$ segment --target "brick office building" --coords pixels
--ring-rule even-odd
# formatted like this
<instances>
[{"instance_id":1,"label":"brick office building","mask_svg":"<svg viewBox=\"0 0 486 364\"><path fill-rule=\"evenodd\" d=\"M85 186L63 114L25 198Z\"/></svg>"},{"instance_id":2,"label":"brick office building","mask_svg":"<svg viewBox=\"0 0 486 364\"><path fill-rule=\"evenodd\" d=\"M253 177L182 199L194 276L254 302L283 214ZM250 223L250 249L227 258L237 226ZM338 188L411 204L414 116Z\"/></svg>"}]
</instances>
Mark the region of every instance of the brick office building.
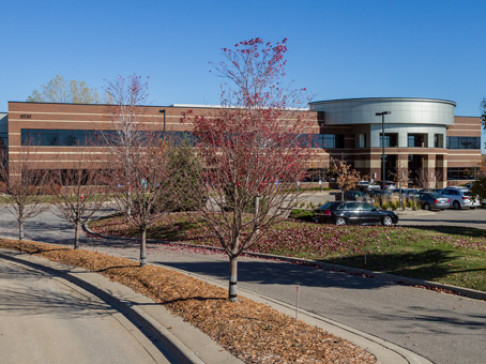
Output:
<instances>
[{"instance_id":1,"label":"brick office building","mask_svg":"<svg viewBox=\"0 0 486 364\"><path fill-rule=\"evenodd\" d=\"M481 119L477 117L454 117L455 102L445 100L410 98L363 98L312 102L303 119L302 133L311 136L316 153L315 159L309 163L311 174L317 180L329 166L330 157L346 160L364 176L375 179L381 179L382 139L385 145L386 175L387 179L397 175L414 177L418 170L423 170L436 186L445 186L448 180L467 180L473 178L481 159L480 141L481 133ZM0 114L0 137L7 146L9 165L15 163L22 150L30 149L35 164L32 168L47 169L70 169L76 159L83 161L87 168L97 168L108 156L104 147L96 143L95 135L104 130L112 130L113 106L45 103L8 102L8 114ZM166 130L168 135L182 136L191 134L192 125L179 122L183 112L191 110L196 114L209 115L214 111L213 107L173 105L169 106L143 106L140 113L147 127L159 131ZM385 117L385 132L382 138L382 118L375 114L384 111L391 112Z\"/></svg>"}]
</instances>

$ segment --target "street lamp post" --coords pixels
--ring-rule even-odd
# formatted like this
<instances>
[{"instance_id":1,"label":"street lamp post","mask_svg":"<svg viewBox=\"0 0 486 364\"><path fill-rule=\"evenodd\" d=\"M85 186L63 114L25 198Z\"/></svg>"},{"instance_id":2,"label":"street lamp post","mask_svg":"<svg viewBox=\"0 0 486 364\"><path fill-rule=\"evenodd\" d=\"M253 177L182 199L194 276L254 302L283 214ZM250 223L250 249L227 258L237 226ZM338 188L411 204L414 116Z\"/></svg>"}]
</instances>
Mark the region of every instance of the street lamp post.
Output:
<instances>
[{"instance_id":1,"label":"street lamp post","mask_svg":"<svg viewBox=\"0 0 486 364\"><path fill-rule=\"evenodd\" d=\"M384 124L385 126L384 116L387 115L391 114L391 111L384 111L382 112L378 112L374 115L379 116L381 116L382 120L382 136L381 140L382 144L382 188L384 191L385 187L385 141Z\"/></svg>"},{"instance_id":2,"label":"street lamp post","mask_svg":"<svg viewBox=\"0 0 486 364\"><path fill-rule=\"evenodd\" d=\"M159 113L163 113L164 114L163 125L163 136L165 140L166 132L166 109L161 109L160 108Z\"/></svg>"}]
</instances>

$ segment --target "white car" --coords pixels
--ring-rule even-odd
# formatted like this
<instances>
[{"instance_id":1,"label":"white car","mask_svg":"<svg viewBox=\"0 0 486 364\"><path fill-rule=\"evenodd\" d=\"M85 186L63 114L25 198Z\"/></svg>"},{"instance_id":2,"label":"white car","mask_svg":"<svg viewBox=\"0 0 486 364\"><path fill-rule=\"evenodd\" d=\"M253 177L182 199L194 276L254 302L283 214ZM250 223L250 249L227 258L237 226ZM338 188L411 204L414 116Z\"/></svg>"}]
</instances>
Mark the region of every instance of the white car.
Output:
<instances>
[{"instance_id":1,"label":"white car","mask_svg":"<svg viewBox=\"0 0 486 364\"><path fill-rule=\"evenodd\" d=\"M368 191L377 190L382 190L384 185L385 188L383 189L390 191L392 191L396 189L396 186L394 182L390 181L385 181L385 183L384 183L381 181L375 181L368 185Z\"/></svg>"},{"instance_id":2,"label":"white car","mask_svg":"<svg viewBox=\"0 0 486 364\"><path fill-rule=\"evenodd\" d=\"M478 198L473 198L470 191L464 187L448 187L443 189L441 193L442 196L449 198L451 208L457 210L465 208L475 208L481 206L481 203Z\"/></svg>"}]
</instances>

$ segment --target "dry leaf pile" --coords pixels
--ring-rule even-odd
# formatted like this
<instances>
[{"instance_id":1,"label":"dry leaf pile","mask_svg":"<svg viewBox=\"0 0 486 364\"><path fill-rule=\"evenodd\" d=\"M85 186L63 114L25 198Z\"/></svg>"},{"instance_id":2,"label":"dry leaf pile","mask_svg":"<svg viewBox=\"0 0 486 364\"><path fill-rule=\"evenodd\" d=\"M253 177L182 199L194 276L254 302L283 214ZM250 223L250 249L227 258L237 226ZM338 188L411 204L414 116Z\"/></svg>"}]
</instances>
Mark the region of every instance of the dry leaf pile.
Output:
<instances>
[{"instance_id":1,"label":"dry leaf pile","mask_svg":"<svg viewBox=\"0 0 486 364\"><path fill-rule=\"evenodd\" d=\"M141 269L134 261L85 250L74 250L55 245L31 242L22 242L0 239L0 247L37 255L66 264L83 267L107 276L111 279L127 286L161 304L211 337L235 356L247 363L377 363L375 356L344 340L334 336L316 327L311 326L280 313L266 305L240 297L238 302L232 303L227 300L227 291L181 273L149 265Z\"/></svg>"}]
</instances>

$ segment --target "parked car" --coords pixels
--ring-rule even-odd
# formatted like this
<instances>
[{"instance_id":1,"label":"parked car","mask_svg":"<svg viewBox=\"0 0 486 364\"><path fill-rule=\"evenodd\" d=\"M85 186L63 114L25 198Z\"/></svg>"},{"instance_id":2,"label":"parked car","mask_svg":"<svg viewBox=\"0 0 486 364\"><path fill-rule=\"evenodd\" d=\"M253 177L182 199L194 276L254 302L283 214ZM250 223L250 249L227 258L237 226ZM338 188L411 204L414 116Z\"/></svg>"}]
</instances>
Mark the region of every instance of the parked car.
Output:
<instances>
[{"instance_id":1,"label":"parked car","mask_svg":"<svg viewBox=\"0 0 486 364\"><path fill-rule=\"evenodd\" d=\"M438 193L430 192L423 192L418 195L417 200L421 207L426 210L443 210L450 207L450 200L446 197L445 197Z\"/></svg>"},{"instance_id":2,"label":"parked car","mask_svg":"<svg viewBox=\"0 0 486 364\"><path fill-rule=\"evenodd\" d=\"M449 198L450 202L452 208L457 210L465 208L473 208L481 206L481 204L478 198L474 199L470 191L465 187L448 187L442 190L441 195L445 197Z\"/></svg>"},{"instance_id":3,"label":"parked car","mask_svg":"<svg viewBox=\"0 0 486 364\"><path fill-rule=\"evenodd\" d=\"M398 216L392 211L381 210L376 208L368 203L355 201L344 201L340 202L328 202L322 206L315 210L315 222L319 222L332 223L338 225L356 224L360 225L381 224L386 226L390 226L398 222Z\"/></svg>"},{"instance_id":4,"label":"parked car","mask_svg":"<svg viewBox=\"0 0 486 364\"><path fill-rule=\"evenodd\" d=\"M392 197L392 192L387 190L372 190L368 192L368 195L375 201L381 202L384 199L391 199Z\"/></svg>"},{"instance_id":5,"label":"parked car","mask_svg":"<svg viewBox=\"0 0 486 364\"><path fill-rule=\"evenodd\" d=\"M392 191L396 189L396 186L394 182L392 181L384 181L386 182L380 181L373 181L368 187L368 191L375 190L383 190L383 189L387 190Z\"/></svg>"},{"instance_id":6,"label":"parked car","mask_svg":"<svg viewBox=\"0 0 486 364\"><path fill-rule=\"evenodd\" d=\"M439 188L423 188L419 190L418 189L418 193L442 193L443 189Z\"/></svg>"},{"instance_id":7,"label":"parked car","mask_svg":"<svg viewBox=\"0 0 486 364\"><path fill-rule=\"evenodd\" d=\"M374 202L373 198L369 197L365 192L357 190L349 190L344 192L344 200L347 201L362 201L372 203ZM341 193L337 193L339 194L336 194L336 201L340 201L341 199Z\"/></svg>"},{"instance_id":8,"label":"parked car","mask_svg":"<svg viewBox=\"0 0 486 364\"><path fill-rule=\"evenodd\" d=\"M417 197L418 197L419 193L420 192L416 189L410 189L407 188L403 189L397 189L393 191L393 193L400 194L401 191L402 197L403 198L407 200L405 201L408 201Z\"/></svg>"},{"instance_id":9,"label":"parked car","mask_svg":"<svg viewBox=\"0 0 486 364\"><path fill-rule=\"evenodd\" d=\"M366 180L362 180L358 182L356 186L357 189L363 191L368 191L369 189L370 182Z\"/></svg>"}]
</instances>

